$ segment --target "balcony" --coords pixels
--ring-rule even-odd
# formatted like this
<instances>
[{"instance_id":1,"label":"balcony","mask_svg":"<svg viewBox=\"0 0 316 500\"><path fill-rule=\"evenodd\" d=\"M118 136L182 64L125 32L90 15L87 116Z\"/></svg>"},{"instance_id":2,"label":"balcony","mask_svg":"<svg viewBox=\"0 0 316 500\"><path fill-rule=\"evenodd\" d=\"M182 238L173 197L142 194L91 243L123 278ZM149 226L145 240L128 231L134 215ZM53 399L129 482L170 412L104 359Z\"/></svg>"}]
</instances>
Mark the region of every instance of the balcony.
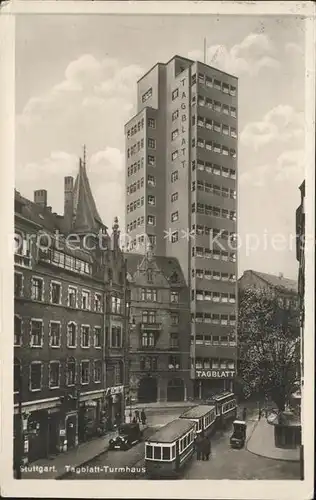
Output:
<instances>
[{"instance_id":1,"label":"balcony","mask_svg":"<svg viewBox=\"0 0 316 500\"><path fill-rule=\"evenodd\" d=\"M161 330L162 326L162 324L157 322L147 323L143 323L142 321L141 326L141 330L153 330L158 331L156 330Z\"/></svg>"}]
</instances>

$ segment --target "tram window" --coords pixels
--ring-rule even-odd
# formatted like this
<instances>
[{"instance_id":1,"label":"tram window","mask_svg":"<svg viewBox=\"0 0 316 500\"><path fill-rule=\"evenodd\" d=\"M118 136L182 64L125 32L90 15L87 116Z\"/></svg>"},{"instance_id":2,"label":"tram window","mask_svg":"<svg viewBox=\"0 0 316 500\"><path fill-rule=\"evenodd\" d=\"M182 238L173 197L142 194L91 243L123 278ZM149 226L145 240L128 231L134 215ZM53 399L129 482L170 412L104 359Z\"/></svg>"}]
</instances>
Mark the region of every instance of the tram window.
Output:
<instances>
[{"instance_id":1,"label":"tram window","mask_svg":"<svg viewBox=\"0 0 316 500\"><path fill-rule=\"evenodd\" d=\"M162 455L163 460L170 460L170 447L164 447L162 449L163 453L163 457Z\"/></svg>"},{"instance_id":2,"label":"tram window","mask_svg":"<svg viewBox=\"0 0 316 500\"><path fill-rule=\"evenodd\" d=\"M172 458L175 458L176 452L176 447L174 444L172 447Z\"/></svg>"},{"instance_id":3,"label":"tram window","mask_svg":"<svg viewBox=\"0 0 316 500\"><path fill-rule=\"evenodd\" d=\"M198 430L201 430L202 428L202 422L201 418L198 422Z\"/></svg>"},{"instance_id":4,"label":"tram window","mask_svg":"<svg viewBox=\"0 0 316 500\"><path fill-rule=\"evenodd\" d=\"M148 458L152 458L152 446L150 445L146 445L146 457Z\"/></svg>"},{"instance_id":5,"label":"tram window","mask_svg":"<svg viewBox=\"0 0 316 500\"><path fill-rule=\"evenodd\" d=\"M185 436L184 441L184 448L186 448L188 444L188 438L189 437Z\"/></svg>"},{"instance_id":6,"label":"tram window","mask_svg":"<svg viewBox=\"0 0 316 500\"><path fill-rule=\"evenodd\" d=\"M161 460L161 447L157 446L152 447L154 448L154 459L157 460Z\"/></svg>"}]
</instances>

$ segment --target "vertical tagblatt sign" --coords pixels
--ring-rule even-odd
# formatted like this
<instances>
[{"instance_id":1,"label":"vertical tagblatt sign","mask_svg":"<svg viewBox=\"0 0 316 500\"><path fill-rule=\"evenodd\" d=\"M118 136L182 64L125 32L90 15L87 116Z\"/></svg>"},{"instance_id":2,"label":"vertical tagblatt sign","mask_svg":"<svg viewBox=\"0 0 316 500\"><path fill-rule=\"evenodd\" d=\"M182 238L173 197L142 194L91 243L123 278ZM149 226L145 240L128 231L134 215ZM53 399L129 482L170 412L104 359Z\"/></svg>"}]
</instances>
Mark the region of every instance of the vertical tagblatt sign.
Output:
<instances>
[{"instance_id":1,"label":"vertical tagblatt sign","mask_svg":"<svg viewBox=\"0 0 316 500\"><path fill-rule=\"evenodd\" d=\"M185 78L181 78L180 83L180 97L181 101L180 108L180 116L181 122L180 127L180 135L181 139L180 146L181 144L180 154L181 164L184 169L187 163L187 151L188 145L187 147L188 137L188 116L187 112L189 92L188 85L188 79L186 76Z\"/></svg>"}]
</instances>

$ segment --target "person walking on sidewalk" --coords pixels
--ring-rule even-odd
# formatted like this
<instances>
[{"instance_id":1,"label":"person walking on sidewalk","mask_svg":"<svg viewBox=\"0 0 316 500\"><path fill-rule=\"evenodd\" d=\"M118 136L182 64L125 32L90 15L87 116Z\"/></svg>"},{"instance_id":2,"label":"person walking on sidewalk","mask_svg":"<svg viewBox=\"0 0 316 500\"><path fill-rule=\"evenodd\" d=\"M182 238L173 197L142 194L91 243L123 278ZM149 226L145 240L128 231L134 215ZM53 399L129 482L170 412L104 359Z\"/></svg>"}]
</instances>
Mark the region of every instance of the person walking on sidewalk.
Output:
<instances>
[{"instance_id":1,"label":"person walking on sidewalk","mask_svg":"<svg viewBox=\"0 0 316 500\"><path fill-rule=\"evenodd\" d=\"M203 438L202 433L201 433L197 435L195 442L195 447L196 451L197 459L199 462L202 458L202 448Z\"/></svg>"},{"instance_id":2,"label":"person walking on sidewalk","mask_svg":"<svg viewBox=\"0 0 316 500\"><path fill-rule=\"evenodd\" d=\"M210 456L211 450L211 444L210 440L208 436L205 436L203 439L202 461L208 461Z\"/></svg>"},{"instance_id":3,"label":"person walking on sidewalk","mask_svg":"<svg viewBox=\"0 0 316 500\"><path fill-rule=\"evenodd\" d=\"M141 421L144 427L146 424L146 415L144 409L142 409L141 412Z\"/></svg>"}]
</instances>

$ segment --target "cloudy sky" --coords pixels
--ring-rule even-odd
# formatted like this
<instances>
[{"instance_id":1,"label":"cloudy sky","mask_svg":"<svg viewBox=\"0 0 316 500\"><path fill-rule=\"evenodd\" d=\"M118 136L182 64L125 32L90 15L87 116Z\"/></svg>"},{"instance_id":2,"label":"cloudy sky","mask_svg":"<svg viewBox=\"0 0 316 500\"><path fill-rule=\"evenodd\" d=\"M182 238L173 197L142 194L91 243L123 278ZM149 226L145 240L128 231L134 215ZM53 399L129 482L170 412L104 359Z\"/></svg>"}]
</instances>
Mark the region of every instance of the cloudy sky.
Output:
<instances>
[{"instance_id":1,"label":"cloudy sky","mask_svg":"<svg viewBox=\"0 0 316 500\"><path fill-rule=\"evenodd\" d=\"M301 20L295 17L215 16L112 16L34 15L18 17L16 27L16 186L24 196L32 198L34 189L48 189L48 204L61 213L63 209L63 179L65 175L75 175L83 143L87 145L88 173L99 211L105 223L111 228L114 216L118 215L124 228L124 124L135 112L137 79L157 62L166 62L175 54L203 60L203 37L207 39L207 63L239 77L239 219L239 274L248 269L284 274L295 279L297 274L293 236L295 232L295 210L299 202L299 187L304 175L304 28Z\"/></svg>"}]
</instances>

